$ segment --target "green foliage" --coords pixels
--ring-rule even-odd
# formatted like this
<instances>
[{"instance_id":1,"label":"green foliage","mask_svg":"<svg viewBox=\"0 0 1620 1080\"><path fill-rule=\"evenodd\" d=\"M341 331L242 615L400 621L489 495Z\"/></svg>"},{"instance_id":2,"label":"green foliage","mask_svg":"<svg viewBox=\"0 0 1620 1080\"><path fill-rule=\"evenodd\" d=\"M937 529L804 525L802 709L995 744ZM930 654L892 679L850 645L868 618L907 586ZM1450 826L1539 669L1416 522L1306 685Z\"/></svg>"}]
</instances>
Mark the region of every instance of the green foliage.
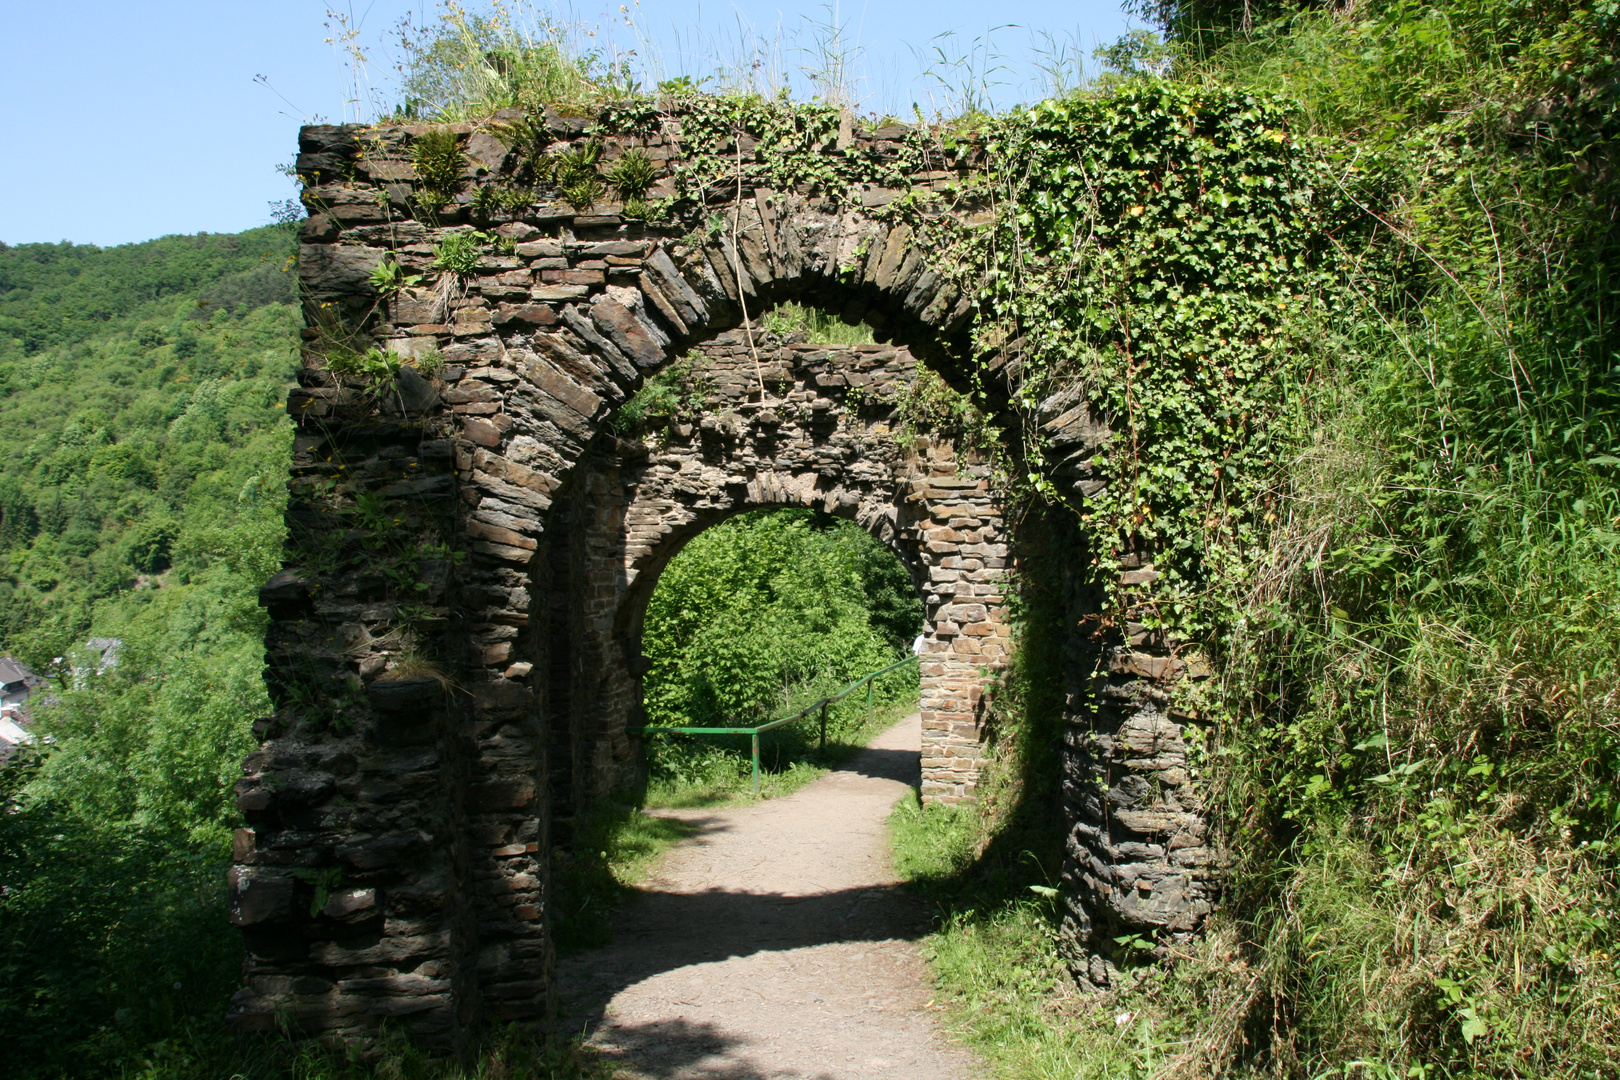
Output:
<instances>
[{"instance_id":1,"label":"green foliage","mask_svg":"<svg viewBox=\"0 0 1620 1080\"><path fill-rule=\"evenodd\" d=\"M336 348L328 352L327 367L332 374L340 378L362 380L373 393L386 385L397 374L405 359L394 351L373 347L361 353L352 349Z\"/></svg>"},{"instance_id":2,"label":"green foliage","mask_svg":"<svg viewBox=\"0 0 1620 1080\"><path fill-rule=\"evenodd\" d=\"M555 155L552 162L552 170L558 190L563 199L578 210L586 210L605 194L608 189L596 171L603 145L593 139L574 149Z\"/></svg>"},{"instance_id":3,"label":"green foliage","mask_svg":"<svg viewBox=\"0 0 1620 1080\"><path fill-rule=\"evenodd\" d=\"M295 310L290 303L220 305L204 322L195 320L198 293L272 266L279 275L291 245L283 230L266 228L237 238L213 237L202 247L176 237L126 249L109 249L100 265L84 250L25 245L0 252L0 272L19 284L0 301L73 339L29 352L0 367L7 393L0 400L0 433L15 450L0 469L0 539L7 545L0 584L0 641L40 671L86 633L96 601L115 601L133 611L158 599L149 575L161 575L162 586L188 585L207 578L232 546L216 539L219 531L277 521L287 439L281 407L294 362ZM71 329L82 303L111 312L114 297L152 296L85 338ZM170 259L176 253L235 252L214 264L214 278L182 286ZM63 258L72 265L71 287L61 287Z\"/></svg>"},{"instance_id":4,"label":"green foliage","mask_svg":"<svg viewBox=\"0 0 1620 1080\"><path fill-rule=\"evenodd\" d=\"M1616 301L1613 144L1620 127L1614 94L1616 13L1601 8L1463 2L1428 6L1381 4L1350 23L1305 18L1213 57L1215 73L1290 93L1303 102L1347 202L1383 227L1358 255L1355 302L1333 323L1335 363L1292 408L1294 456L1281 488L1291 512L1274 530L1254 588L1267 618L1230 634L1220 706L1231 711L1222 791L1240 852L1241 936L1267 944L1255 961L1269 993L1297 1013L1292 1058L1303 1072L1355 1057L1453 1075L1584 1075L1610 1067L1620 1049L1615 970L1607 946L1616 881L1617 753L1612 721L1620 653L1612 634L1593 633L1620 604L1615 558L1620 500L1610 467L1620 376L1608 311ZM1561 102L1531 136L1524 119L1549 98ZM1357 986L1367 978L1399 990L1373 1002Z\"/></svg>"},{"instance_id":5,"label":"green foliage","mask_svg":"<svg viewBox=\"0 0 1620 1080\"><path fill-rule=\"evenodd\" d=\"M922 610L907 573L892 553L854 524L800 510L748 512L709 529L689 543L663 573L647 609L642 650L652 663L645 682L645 704L650 724L695 726L748 726L794 712L897 659L921 626ZM731 794L750 782L747 740L661 737L649 750L651 775L663 798L681 799L681 790ZM814 776L800 767L817 755L818 723L811 719L762 735L762 763L770 775L799 772L781 779L791 788ZM858 742L867 725L865 694L853 695L829 708L828 740L839 754ZM909 668L884 677L874 689L878 706L915 701L916 672Z\"/></svg>"},{"instance_id":6,"label":"green foliage","mask_svg":"<svg viewBox=\"0 0 1620 1080\"><path fill-rule=\"evenodd\" d=\"M369 277L370 283L380 296L391 296L406 288L419 284L422 276L408 274L402 265L390 259L385 259L374 268ZM492 189L485 188L480 191Z\"/></svg>"},{"instance_id":7,"label":"green foliage","mask_svg":"<svg viewBox=\"0 0 1620 1080\"><path fill-rule=\"evenodd\" d=\"M813 344L842 345L872 344L875 340L873 328L865 323L847 324L836 316L819 308L790 301L778 305L764 314L763 321L765 330L780 335L803 333L807 342Z\"/></svg>"},{"instance_id":8,"label":"green foliage","mask_svg":"<svg viewBox=\"0 0 1620 1080\"><path fill-rule=\"evenodd\" d=\"M1015 403L1028 417L1031 481L1048 485L1042 438L1031 426L1041 400L1078 380L1112 432L1110 444L1091 462L1110 482L1083 507L1083 521L1102 551L1096 577L1111 589L1118 553L1148 550L1159 573L1150 623L1168 632L1193 636L1233 617L1233 611L1199 603L1213 579L1239 577L1256 555L1275 466L1270 423L1284 408L1285 392L1310 367L1323 318L1338 299L1318 186L1325 182L1289 127L1287 106L1249 93L1138 79L1108 94L1045 102L993 129L989 150L1018 180L1011 191L1016 209L1003 216L989 259L992 269L978 341L987 355L1016 334L1023 340L1023 372Z\"/></svg>"},{"instance_id":9,"label":"green foliage","mask_svg":"<svg viewBox=\"0 0 1620 1080\"><path fill-rule=\"evenodd\" d=\"M821 679L840 685L892 662L920 624L921 610L905 573L890 554L855 525L834 519L819 520L810 510L746 513L710 529L691 542L663 573L647 610L642 650L652 663L647 679L646 707L651 722L714 726L743 726L769 719L787 703L791 687ZM896 600L886 625L875 624L866 601L870 590L909 595L909 603Z\"/></svg>"},{"instance_id":10,"label":"green foliage","mask_svg":"<svg viewBox=\"0 0 1620 1080\"><path fill-rule=\"evenodd\" d=\"M960 446L993 455L1001 448L999 434L969 396L955 390L931 369L919 364L913 381L902 389L896 400L895 437L904 446L910 447L920 434L929 433L949 439Z\"/></svg>"},{"instance_id":11,"label":"green foliage","mask_svg":"<svg viewBox=\"0 0 1620 1080\"><path fill-rule=\"evenodd\" d=\"M559 193L565 202L582 212L588 210L601 198L605 195L607 190L601 179L593 175L559 186Z\"/></svg>"},{"instance_id":12,"label":"green foliage","mask_svg":"<svg viewBox=\"0 0 1620 1080\"><path fill-rule=\"evenodd\" d=\"M1365 4L1344 15L1296 14L1247 35L1205 34L1172 19L1172 72L1132 44L1106 94L1044 104L994 132L1014 200L994 254L985 352L1018 333L1035 346L1023 407L1079 378L1116 433L1098 464L1111 487L1084 505L1085 524L1105 542L1150 550L1163 577L1149 590L1163 627L1199 641L1218 663L1215 683L1179 688L1177 706L1211 725L1194 748L1235 865L1205 938L1096 1006L1005 977L1042 930L1016 892L943 930L935 957L971 1037L1012 1075L1608 1076L1620 1051L1620 977L1609 944L1617 880L1615 706L1620 649L1606 627L1620 603L1613 417L1620 380L1608 311L1615 305L1615 12L1608 6L1459 2ZM949 851L956 825L916 815ZM976 844L992 846L1013 831L988 820Z\"/></svg>"},{"instance_id":13,"label":"green foliage","mask_svg":"<svg viewBox=\"0 0 1620 1080\"><path fill-rule=\"evenodd\" d=\"M127 320L129 332L147 346L176 326L163 321L178 296L232 298L230 303L207 302L206 307L227 306L233 315L273 302L289 302L293 299L292 274L284 273L291 250L285 228L269 227L241 233L167 237L159 240L104 249L90 245L30 244L0 247L0 362L13 364L51 349L74 345L104 334L110 321Z\"/></svg>"},{"instance_id":14,"label":"green foliage","mask_svg":"<svg viewBox=\"0 0 1620 1080\"><path fill-rule=\"evenodd\" d=\"M27 753L0 768L0 784L9 809L0 816L0 883L7 889L0 905L0 1026L8 1045L0 1076L116 1075L121 1066L131 1066L153 1041L200 1037L218 1044L218 1013L239 980L239 943L234 930L223 917L225 894L222 866L228 859L228 837L218 830L203 843L127 822L91 820L38 799L14 803L39 769L38 757Z\"/></svg>"},{"instance_id":15,"label":"green foliage","mask_svg":"<svg viewBox=\"0 0 1620 1080\"><path fill-rule=\"evenodd\" d=\"M618 409L609 423L621 434L639 433L684 411L693 412L701 399L703 387L694 374L696 363L692 356L662 368L647 378L642 387Z\"/></svg>"},{"instance_id":16,"label":"green foliage","mask_svg":"<svg viewBox=\"0 0 1620 1080\"><path fill-rule=\"evenodd\" d=\"M239 941L223 917L224 873L234 812L227 795L252 740L247 721L270 710L262 680L264 618L255 590L280 565L289 434L282 407L295 360L297 314L288 296L262 286L284 281L291 237L273 228L236 237L175 238L103 252L41 245L0 250L0 269L16 286L0 300L30 318L25 338L43 343L6 366L0 432L18 450L0 465L0 637L7 651L58 677L29 703L47 752L18 756L0 777L0 1035L4 1076L114 1075L167 1046L219 1046L218 1017L239 976ZM116 666L103 668L76 647L90 634L121 640ZM105 317L94 334L74 330L80 304L100 305ZM35 319L61 338L31 334Z\"/></svg>"},{"instance_id":17,"label":"green foliage","mask_svg":"<svg viewBox=\"0 0 1620 1080\"><path fill-rule=\"evenodd\" d=\"M907 190L913 177L930 167L925 163L936 142L927 132L917 131L902 138L900 152L888 157L827 153L824 149L836 143L842 111L836 106L816 102L804 103L735 94L718 96L700 95L682 99L682 130L685 143L692 151L672 174L680 197L702 201L708 193L735 190L740 162L751 176L781 190L801 188L821 194L847 196L860 183L872 183ZM739 153L746 137L751 149Z\"/></svg>"},{"instance_id":18,"label":"green foliage","mask_svg":"<svg viewBox=\"0 0 1620 1080\"><path fill-rule=\"evenodd\" d=\"M431 268L443 270L452 274L464 276L471 273L477 266L483 255L483 246L495 239L491 235L475 230L458 231L447 234L435 247Z\"/></svg>"},{"instance_id":19,"label":"green foliage","mask_svg":"<svg viewBox=\"0 0 1620 1080\"><path fill-rule=\"evenodd\" d=\"M419 185L415 195L417 200L427 211L436 211L445 207L466 184L463 174L467 161L458 134L447 128L436 128L416 136L411 145L412 158Z\"/></svg>"},{"instance_id":20,"label":"green foliage","mask_svg":"<svg viewBox=\"0 0 1620 1080\"><path fill-rule=\"evenodd\" d=\"M633 147L624 152L609 168L604 177L618 192L622 201L629 202L645 195L657 176L657 169L644 149Z\"/></svg>"},{"instance_id":21,"label":"green foliage","mask_svg":"<svg viewBox=\"0 0 1620 1080\"><path fill-rule=\"evenodd\" d=\"M527 116L489 125L489 131L504 142L517 159L517 179L527 184L550 179L554 160L545 153L553 136L541 117Z\"/></svg>"}]
</instances>

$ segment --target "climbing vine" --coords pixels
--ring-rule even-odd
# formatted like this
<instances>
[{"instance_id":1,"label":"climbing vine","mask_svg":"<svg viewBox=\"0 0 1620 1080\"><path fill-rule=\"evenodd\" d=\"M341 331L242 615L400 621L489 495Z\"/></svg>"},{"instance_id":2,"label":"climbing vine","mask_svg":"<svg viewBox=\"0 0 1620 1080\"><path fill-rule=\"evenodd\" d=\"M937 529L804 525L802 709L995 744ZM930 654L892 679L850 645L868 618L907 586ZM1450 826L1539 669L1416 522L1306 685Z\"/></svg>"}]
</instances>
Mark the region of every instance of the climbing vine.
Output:
<instances>
[{"instance_id":1,"label":"climbing vine","mask_svg":"<svg viewBox=\"0 0 1620 1080\"><path fill-rule=\"evenodd\" d=\"M1316 362L1313 331L1341 302L1340 274L1332 243L1340 208L1314 154L1300 144L1288 106L1262 96L1145 78L1126 81L1108 95L1077 95L960 128L929 126L900 129L881 143L841 138L841 113L829 106L736 96L683 98L671 112L620 110L604 116L602 130L631 133L662 123L677 126L686 152L673 174L683 215L711 233L730 223L702 221L706 205L743 182L855 202L865 184L899 193L871 215L913 228L939 273L976 299L974 375L982 409L1017 425L1024 462L1007 477L1015 488L1074 507L1096 543L1096 578L1167 637L1203 637L1237 613L1231 604L1262 541L1279 468L1269 422ZM1104 447L1057 452L1042 430L1047 402L1074 385L1111 433ZM1152 563L1153 576L1120 595L1115 572L1125 560ZM967 168L938 189L915 182L948 159ZM1077 495L1073 479L1080 470L1102 482Z\"/></svg>"},{"instance_id":2,"label":"climbing vine","mask_svg":"<svg viewBox=\"0 0 1620 1080\"><path fill-rule=\"evenodd\" d=\"M1012 405L1025 428L1026 486L1075 507L1096 543L1098 577L1110 585L1123 558L1151 562L1159 577L1132 587L1149 626L1181 638L1206 634L1228 614L1208 602L1217 581L1229 596L1252 560L1272 504L1278 461L1269 426L1290 385L1309 378L1314 359L1311 330L1336 303L1336 270L1324 227L1331 212L1312 155L1302 152L1282 104L1239 93L1143 79L1112 94L1053 100L998 122L988 135L989 182L1000 189L1000 210L993 231L970 239L983 269L976 343L983 357L1016 360ZM1111 434L1104 446L1056 456L1043 436L1044 403L1074 383ZM1105 484L1081 497L1068 480L1081 465Z\"/></svg>"}]
</instances>

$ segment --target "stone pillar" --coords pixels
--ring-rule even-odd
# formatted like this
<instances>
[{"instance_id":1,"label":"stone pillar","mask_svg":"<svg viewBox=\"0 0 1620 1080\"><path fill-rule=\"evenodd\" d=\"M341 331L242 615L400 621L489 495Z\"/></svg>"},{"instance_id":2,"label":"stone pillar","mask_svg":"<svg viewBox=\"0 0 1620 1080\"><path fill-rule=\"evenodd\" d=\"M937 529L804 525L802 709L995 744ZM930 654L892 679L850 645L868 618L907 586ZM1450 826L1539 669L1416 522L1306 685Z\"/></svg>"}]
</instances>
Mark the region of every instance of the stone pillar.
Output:
<instances>
[{"instance_id":1,"label":"stone pillar","mask_svg":"<svg viewBox=\"0 0 1620 1080\"><path fill-rule=\"evenodd\" d=\"M294 541L310 564L278 573L260 592L270 616L266 678L278 712L254 726L263 745L247 759L235 792L247 825L237 831L230 880L230 919L243 929L248 949L245 988L234 997L229 1020L237 1030L268 1030L282 1017L300 1030L348 1038L364 1036L385 1019L438 1046L458 1046L464 1039L476 996L477 918L468 889L467 792L477 762L466 734L471 718L465 696L451 692L455 666L399 665L404 640L432 651L432 612L445 609L460 585L453 562L431 558L417 565L410 600L425 613L419 626L402 619L396 583L383 572L384 521L367 528L341 487L413 493L399 520L411 529L435 529L451 516L450 447L443 440L423 439L420 426L372 421L364 431L345 427L342 392L306 371L306 387L293 391L289 404L299 423L288 517Z\"/></svg>"},{"instance_id":2,"label":"stone pillar","mask_svg":"<svg viewBox=\"0 0 1620 1080\"><path fill-rule=\"evenodd\" d=\"M989 466L976 461L959 468L952 448L924 440L920 474L911 478L907 502L917 507L915 524L926 580L922 587L926 609L921 675L921 710L923 738L921 794L924 802L957 802L974 800L986 749L982 710L982 687L1009 660L1010 638L1003 593L1008 571L1009 550L1001 513L992 496Z\"/></svg>"},{"instance_id":3,"label":"stone pillar","mask_svg":"<svg viewBox=\"0 0 1620 1080\"><path fill-rule=\"evenodd\" d=\"M1085 988L1104 989L1118 985L1123 969L1158 953L1120 946L1117 938L1134 936L1159 945L1188 939L1210 911L1220 860L1209 835L1203 800L1190 764L1185 732L1191 717L1176 710L1174 690L1179 681L1208 673L1175 656L1173 646L1147 633L1130 606L1130 588L1151 582L1156 575L1152 565L1131 554L1121 578L1126 616L1124 639L1085 640L1101 597L1070 581L1070 625L1078 629L1071 654L1069 729L1065 742L1063 804L1070 827L1064 855L1062 945L1075 978Z\"/></svg>"}]
</instances>

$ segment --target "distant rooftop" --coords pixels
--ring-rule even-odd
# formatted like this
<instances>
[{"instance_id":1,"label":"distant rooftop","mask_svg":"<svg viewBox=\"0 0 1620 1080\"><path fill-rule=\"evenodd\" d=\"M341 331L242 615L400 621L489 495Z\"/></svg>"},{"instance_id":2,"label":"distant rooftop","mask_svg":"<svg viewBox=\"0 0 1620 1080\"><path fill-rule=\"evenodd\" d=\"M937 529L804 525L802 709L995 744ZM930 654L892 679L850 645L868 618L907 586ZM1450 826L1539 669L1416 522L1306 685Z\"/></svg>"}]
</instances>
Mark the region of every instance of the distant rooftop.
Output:
<instances>
[{"instance_id":1,"label":"distant rooftop","mask_svg":"<svg viewBox=\"0 0 1620 1080\"><path fill-rule=\"evenodd\" d=\"M24 664L12 657L0 657L0 685L9 686L17 683L21 683L30 688L44 681Z\"/></svg>"}]
</instances>

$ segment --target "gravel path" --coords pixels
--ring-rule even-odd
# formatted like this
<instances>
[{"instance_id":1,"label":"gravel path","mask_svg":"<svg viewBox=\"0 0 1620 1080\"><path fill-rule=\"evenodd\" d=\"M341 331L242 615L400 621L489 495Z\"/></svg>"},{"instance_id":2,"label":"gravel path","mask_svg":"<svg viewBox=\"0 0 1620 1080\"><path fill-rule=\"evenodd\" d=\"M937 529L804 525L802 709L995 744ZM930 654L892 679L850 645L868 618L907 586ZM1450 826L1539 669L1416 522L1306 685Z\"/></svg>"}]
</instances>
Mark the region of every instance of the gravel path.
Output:
<instances>
[{"instance_id":1,"label":"gravel path","mask_svg":"<svg viewBox=\"0 0 1620 1080\"><path fill-rule=\"evenodd\" d=\"M921 721L915 714L882 734L847 764L790 796L726 810L660 811L698 825L699 833L667 854L638 897L620 909L611 946L562 960L556 968L566 1031L592 1030L591 1043L636 1075L661 1080L845 1080L880 1077L896 1080L964 1080L979 1073L970 1057L944 1040L928 1004L927 969L913 942L928 930L927 912L899 888L891 866L885 822L894 804L917 779Z\"/></svg>"}]
</instances>

